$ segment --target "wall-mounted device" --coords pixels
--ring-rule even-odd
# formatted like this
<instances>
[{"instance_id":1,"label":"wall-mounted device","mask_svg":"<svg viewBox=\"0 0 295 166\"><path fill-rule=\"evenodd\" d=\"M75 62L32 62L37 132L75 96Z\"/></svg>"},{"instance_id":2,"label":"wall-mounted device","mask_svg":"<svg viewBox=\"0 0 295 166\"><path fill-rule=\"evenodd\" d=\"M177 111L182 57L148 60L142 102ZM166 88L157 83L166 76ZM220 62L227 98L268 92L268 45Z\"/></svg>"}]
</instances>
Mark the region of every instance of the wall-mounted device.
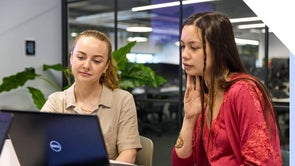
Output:
<instances>
[{"instance_id":1,"label":"wall-mounted device","mask_svg":"<svg viewBox=\"0 0 295 166\"><path fill-rule=\"evenodd\" d=\"M26 55L32 56L35 55L35 51L36 53L35 49L36 45L34 40L26 40L25 43L25 47Z\"/></svg>"}]
</instances>

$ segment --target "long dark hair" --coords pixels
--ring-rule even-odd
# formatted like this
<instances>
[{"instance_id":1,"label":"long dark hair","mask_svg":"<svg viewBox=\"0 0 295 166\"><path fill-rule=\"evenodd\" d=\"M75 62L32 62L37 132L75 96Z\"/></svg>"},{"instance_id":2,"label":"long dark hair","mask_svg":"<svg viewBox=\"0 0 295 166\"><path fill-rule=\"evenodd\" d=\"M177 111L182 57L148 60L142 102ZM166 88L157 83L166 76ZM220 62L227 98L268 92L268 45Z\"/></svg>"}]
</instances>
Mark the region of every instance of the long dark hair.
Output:
<instances>
[{"instance_id":1,"label":"long dark hair","mask_svg":"<svg viewBox=\"0 0 295 166\"><path fill-rule=\"evenodd\" d=\"M255 84L261 92L264 100L264 107L263 112L269 131L274 131L269 123L271 116L276 121L275 114L273 104L271 97L267 89L262 82L261 82L255 77L248 74L240 58L237 47L235 41L232 26L229 19L224 15L220 13L216 12L203 12L194 14L187 18L183 24L183 26L190 25L194 25L201 31L201 35L203 47L204 55L204 60L203 77L201 77L201 97L202 105L201 132L200 136L202 135L204 124L205 113L204 104L206 101L210 111L211 111L209 119L210 119L210 125L212 122L212 110L214 102L216 97L214 94L217 89L224 91L228 90L235 82L242 80L248 81ZM210 46L212 54L212 60L214 64L212 70L210 74L210 79L211 83L208 88L204 79L206 64L207 54L206 49L206 40ZM226 76L230 73L240 73L241 77L227 81ZM208 92L208 100L205 99L204 94Z\"/></svg>"}]
</instances>

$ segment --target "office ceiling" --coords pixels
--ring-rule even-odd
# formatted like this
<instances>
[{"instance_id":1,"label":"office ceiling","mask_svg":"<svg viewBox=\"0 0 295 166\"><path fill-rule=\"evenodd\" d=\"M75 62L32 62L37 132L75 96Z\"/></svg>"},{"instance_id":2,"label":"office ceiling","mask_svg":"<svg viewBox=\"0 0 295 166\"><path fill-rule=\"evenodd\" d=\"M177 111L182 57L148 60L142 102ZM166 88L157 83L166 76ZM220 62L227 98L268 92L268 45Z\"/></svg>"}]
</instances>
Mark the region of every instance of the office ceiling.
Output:
<instances>
[{"instance_id":1,"label":"office ceiling","mask_svg":"<svg viewBox=\"0 0 295 166\"><path fill-rule=\"evenodd\" d=\"M138 12L132 12L130 8L146 5L155 4L175 1L173 0L118 0L118 29L125 30L128 26L132 26L136 25L142 26L146 25L156 27L159 29L152 30L158 33L168 33L177 36L179 33L178 29L179 23L179 7L174 7L164 8L160 10L153 10ZM84 26L93 26L107 29L108 28L114 28L114 5L113 0L105 1L107 0L68 0L69 15L69 22L70 26L75 27ZM195 12L212 10L221 12L225 14L230 18L251 17L256 16L254 12L241 0L218 0L209 2L191 5L184 5L183 10L184 18ZM233 23L234 27L234 30L237 35L242 35L246 32L249 36L249 31L242 30L238 30Z\"/></svg>"},{"instance_id":2,"label":"office ceiling","mask_svg":"<svg viewBox=\"0 0 295 166\"><path fill-rule=\"evenodd\" d=\"M112 12L114 11L114 4L112 0L107 1L103 0L69 0L68 2L68 6L71 12L69 14L70 17L73 18L84 15L90 15L99 13ZM216 5L216 10L219 11L223 12L229 16L230 17L239 17L256 16L242 0L218 0L216 1L206 2L212 4ZM130 10L131 7L141 6L146 5L150 5L152 1L148 0L119 0L118 5L119 10ZM175 1L173 0L152 0L153 5L154 4Z\"/></svg>"}]
</instances>

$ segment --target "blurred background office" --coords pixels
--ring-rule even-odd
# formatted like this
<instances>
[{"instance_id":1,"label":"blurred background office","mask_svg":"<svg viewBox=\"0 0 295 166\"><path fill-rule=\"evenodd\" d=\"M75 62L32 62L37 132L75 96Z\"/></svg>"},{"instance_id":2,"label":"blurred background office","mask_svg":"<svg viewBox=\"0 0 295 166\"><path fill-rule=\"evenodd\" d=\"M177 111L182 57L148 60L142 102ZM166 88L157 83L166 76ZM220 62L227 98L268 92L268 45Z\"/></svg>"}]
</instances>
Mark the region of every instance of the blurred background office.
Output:
<instances>
[{"instance_id":1,"label":"blurred background office","mask_svg":"<svg viewBox=\"0 0 295 166\"><path fill-rule=\"evenodd\" d=\"M181 1L171 0L52 0L0 0L0 46L1 50L0 73L0 79L16 73L28 67L34 67L37 72L57 83L60 87L65 86L65 79L60 72L43 72L42 64L55 64L60 63L66 66L71 44L76 35L86 29L96 29L102 31L108 35L112 41L114 51L131 41L138 41L127 57L130 62L145 64L167 80L165 84L156 88L145 86L129 89L134 95L138 110L140 133L154 140L154 165L171 165L171 149L175 142L179 129L182 113L182 99L185 82L184 75L182 70L179 47L180 23L192 13L204 11L218 11L227 15L231 20L234 29L236 40L241 57L248 71L257 77L267 85L272 95L275 104L279 122L285 142L281 144L288 149L289 145L289 94L290 90L289 77L289 61L290 51L275 33L251 9L243 0L187 0ZM43 89L46 97L55 90L45 82L41 80L28 81L24 86L8 92L0 92L0 107L27 110L37 110L26 87L31 86Z\"/></svg>"}]
</instances>

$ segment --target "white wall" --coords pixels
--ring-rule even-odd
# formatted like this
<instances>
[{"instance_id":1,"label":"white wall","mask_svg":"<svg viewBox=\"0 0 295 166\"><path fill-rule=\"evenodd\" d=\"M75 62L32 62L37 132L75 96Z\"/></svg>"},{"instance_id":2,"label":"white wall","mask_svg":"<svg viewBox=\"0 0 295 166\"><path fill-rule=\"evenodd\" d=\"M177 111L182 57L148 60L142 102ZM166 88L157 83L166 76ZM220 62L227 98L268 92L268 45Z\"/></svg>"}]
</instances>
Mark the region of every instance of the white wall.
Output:
<instances>
[{"instance_id":1,"label":"white wall","mask_svg":"<svg viewBox=\"0 0 295 166\"><path fill-rule=\"evenodd\" d=\"M27 67L34 67L37 73L42 74L42 64L52 64L61 63L62 56L61 55L61 7L61 0L0 0L0 55L1 59L0 64L0 83L2 83L2 78L16 73L17 72L22 71ZM0 93L0 107L11 108L26 110L32 110L36 108L30 95L26 88L18 88L18 89L7 92ZM25 86L33 86L42 90L46 96L55 90L47 82L40 80L38 81L29 81ZM31 39L36 41L36 52L35 56L27 56L25 53L25 39ZM61 74L57 72L52 72L54 73L45 74L50 80L53 76L57 76L57 82L60 86Z\"/></svg>"},{"instance_id":2,"label":"white wall","mask_svg":"<svg viewBox=\"0 0 295 166\"><path fill-rule=\"evenodd\" d=\"M281 1L271 0L243 0L255 13L278 37L287 47L293 54L294 56L295 48L295 44L294 46L295 40L295 34L294 30L295 26L295 23L293 18L295 13L294 6L294 1L292 0L285 0Z\"/></svg>"}]
</instances>

